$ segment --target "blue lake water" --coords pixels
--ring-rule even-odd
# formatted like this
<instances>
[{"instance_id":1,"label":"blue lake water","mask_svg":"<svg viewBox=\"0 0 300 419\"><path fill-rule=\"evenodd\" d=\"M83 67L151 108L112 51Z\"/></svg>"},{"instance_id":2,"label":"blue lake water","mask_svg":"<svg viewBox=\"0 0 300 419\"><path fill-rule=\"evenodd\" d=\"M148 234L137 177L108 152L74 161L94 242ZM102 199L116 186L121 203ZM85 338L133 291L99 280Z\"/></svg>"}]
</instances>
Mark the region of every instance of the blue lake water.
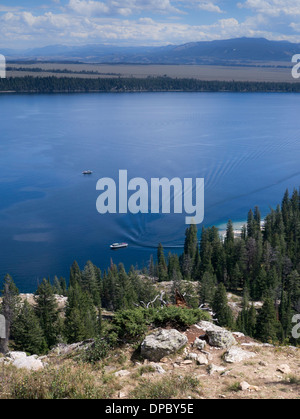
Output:
<instances>
[{"instance_id":1,"label":"blue lake water","mask_svg":"<svg viewBox=\"0 0 300 419\"><path fill-rule=\"evenodd\" d=\"M22 292L32 292L43 277L68 276L69 267L76 259L82 268L87 259L104 269L108 268L111 257L115 263L123 262L126 266L147 264L151 254L155 255L158 242L162 242L165 247L180 251L184 241L185 215L117 214L100 215L96 210L96 201L99 194L96 190L97 179L104 177L118 178L119 169L127 169L129 178L141 177L149 181L156 177L205 178L205 214L204 225L221 225L229 219L240 221L245 219L250 208L259 205L264 215L281 200L286 188L292 189L300 185L299 159L300 155L300 103L298 94L174 93L144 93L136 94L5 95L0 95L0 244L0 275L11 274ZM108 245L119 241L129 242L129 249L111 253ZM93 176L82 176L82 170L93 170Z\"/></svg>"}]
</instances>

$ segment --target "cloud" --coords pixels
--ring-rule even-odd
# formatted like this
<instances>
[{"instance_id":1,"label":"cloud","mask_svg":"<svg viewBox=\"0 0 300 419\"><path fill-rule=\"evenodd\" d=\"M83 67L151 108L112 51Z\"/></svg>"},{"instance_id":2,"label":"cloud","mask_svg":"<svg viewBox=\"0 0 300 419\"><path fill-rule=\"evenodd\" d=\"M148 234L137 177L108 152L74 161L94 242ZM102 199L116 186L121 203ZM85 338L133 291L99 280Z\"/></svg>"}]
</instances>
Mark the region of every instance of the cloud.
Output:
<instances>
[{"instance_id":1,"label":"cloud","mask_svg":"<svg viewBox=\"0 0 300 419\"><path fill-rule=\"evenodd\" d=\"M300 15L300 0L248 0L243 3L238 3L239 8L246 8L251 9L256 12L265 15L272 17L277 17L281 15L291 16Z\"/></svg>"},{"instance_id":2,"label":"cloud","mask_svg":"<svg viewBox=\"0 0 300 419\"><path fill-rule=\"evenodd\" d=\"M68 8L74 12L83 15L94 16L115 15L128 16L137 13L147 12L156 13L183 13L171 4L170 0L107 0L105 2L90 0L69 0Z\"/></svg>"},{"instance_id":3,"label":"cloud","mask_svg":"<svg viewBox=\"0 0 300 419\"><path fill-rule=\"evenodd\" d=\"M199 5L198 3L198 8L205 11L209 12L218 13L224 13L224 11L217 5L214 2L210 1L200 1Z\"/></svg>"},{"instance_id":4,"label":"cloud","mask_svg":"<svg viewBox=\"0 0 300 419\"><path fill-rule=\"evenodd\" d=\"M219 15L226 12L218 6L225 3L211 0L142 0L68 0L66 5L55 10L47 11L40 9L8 9L0 13L0 39L2 48L12 48L41 46L57 44L76 45L91 43L98 43L130 45L155 45L178 44L205 40L224 39L239 37L263 37L275 40L289 40L295 42L300 42L300 31L295 14L290 15L292 5L299 4L300 0L289 1L273 0L248 0L240 3L240 7L251 9L252 13L247 17L242 19L237 15ZM271 4L276 4L281 17L271 16L269 9ZM212 13L211 17L217 19L206 24L201 10ZM199 19L198 25L189 15L197 12ZM53 5L58 2L52 0Z\"/></svg>"}]
</instances>

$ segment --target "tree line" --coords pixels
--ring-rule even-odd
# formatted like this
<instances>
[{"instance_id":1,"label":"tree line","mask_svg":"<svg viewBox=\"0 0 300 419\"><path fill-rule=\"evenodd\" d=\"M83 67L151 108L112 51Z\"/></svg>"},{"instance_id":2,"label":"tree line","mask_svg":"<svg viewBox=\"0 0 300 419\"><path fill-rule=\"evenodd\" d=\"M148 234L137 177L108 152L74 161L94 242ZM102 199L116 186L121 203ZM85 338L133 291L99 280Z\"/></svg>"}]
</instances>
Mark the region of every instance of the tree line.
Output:
<instances>
[{"instance_id":1,"label":"tree line","mask_svg":"<svg viewBox=\"0 0 300 419\"><path fill-rule=\"evenodd\" d=\"M193 225L187 229L183 254L179 256L170 253L166 259L161 243L158 249L156 271L160 281L172 280L180 283L181 279L199 281L199 302L210 304L216 312L220 324L234 328L249 335L265 341L295 342L291 335L292 331L292 315L300 312L300 198L299 191L295 189L290 197L288 189L284 195L282 202L276 209L272 209L263 222L258 206L249 211L246 223L237 237L231 220L228 221L225 237L221 237L219 231L216 227L202 228L200 241L198 241L197 227ZM243 309L236 322L228 309L226 290L243 296ZM254 304L258 301L263 301L264 305L258 316Z\"/></svg>"},{"instance_id":2,"label":"tree line","mask_svg":"<svg viewBox=\"0 0 300 419\"><path fill-rule=\"evenodd\" d=\"M122 263L118 267L111 261L111 266L103 272L89 260L82 271L76 261L72 265L68 282L64 278L44 279L34 294L34 306L25 301L21 304L20 294L12 278L8 274L4 281L0 311L7 320L7 335L13 342L15 349L35 353L45 353L58 343L73 343L101 336L106 327L106 340L111 341L117 334L119 338L125 334L137 336L149 320L149 311L146 307L149 302L152 315L151 320L159 325L161 302L157 297L156 282L172 281L171 297L165 297L168 303L175 303L175 290L181 292L191 310L198 310L202 304L211 308L218 324L239 331L265 342L282 342L298 344L291 335L293 314L300 312L300 194L295 189L291 196L287 190L281 204L271 210L262 223L259 207L249 211L247 222L238 236L235 232L232 221L228 222L225 238L216 227L202 228L200 241L196 226L192 225L186 229L183 254L165 254L162 244L158 246L156 260L151 256L149 263L141 272L132 267L127 273ZM236 318L230 308L227 295L229 291L242 297L242 308ZM113 330L103 325L102 316L103 309L119 313L115 318ZM163 319L169 324L172 316L180 319L184 314L164 311ZM8 348L8 339L1 339L0 351L6 352ZM64 307L59 307L56 295L67 297ZM185 321L194 319L195 311L184 315ZM257 311L256 301L263 302L262 307Z\"/></svg>"},{"instance_id":3,"label":"tree line","mask_svg":"<svg viewBox=\"0 0 300 419\"><path fill-rule=\"evenodd\" d=\"M49 93L94 92L142 92L146 91L153 92L170 92L175 91L198 92L275 92L300 93L300 83L274 82L250 82L228 81L203 81L194 79L162 77L132 78L89 78L57 77L53 76L49 77L38 77L27 76L11 78L0 79L0 92L35 93Z\"/></svg>"}]
</instances>

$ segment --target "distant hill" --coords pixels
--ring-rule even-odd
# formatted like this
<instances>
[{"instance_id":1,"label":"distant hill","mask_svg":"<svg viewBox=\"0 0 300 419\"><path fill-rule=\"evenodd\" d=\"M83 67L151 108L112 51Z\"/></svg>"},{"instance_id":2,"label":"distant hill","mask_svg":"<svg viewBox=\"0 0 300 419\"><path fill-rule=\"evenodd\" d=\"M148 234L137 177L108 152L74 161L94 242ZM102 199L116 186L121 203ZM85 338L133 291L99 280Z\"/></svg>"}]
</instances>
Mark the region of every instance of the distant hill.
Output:
<instances>
[{"instance_id":1,"label":"distant hill","mask_svg":"<svg viewBox=\"0 0 300 419\"><path fill-rule=\"evenodd\" d=\"M5 50L0 52L6 55L11 60L31 60L54 61L73 61L118 64L187 64L236 65L261 65L269 62L286 63L290 62L293 54L300 54L300 44L295 44L284 41L270 41L263 38L238 38L235 39L201 42L188 43L183 45L159 47L119 47L103 45L67 46L57 45L20 51Z\"/></svg>"}]
</instances>

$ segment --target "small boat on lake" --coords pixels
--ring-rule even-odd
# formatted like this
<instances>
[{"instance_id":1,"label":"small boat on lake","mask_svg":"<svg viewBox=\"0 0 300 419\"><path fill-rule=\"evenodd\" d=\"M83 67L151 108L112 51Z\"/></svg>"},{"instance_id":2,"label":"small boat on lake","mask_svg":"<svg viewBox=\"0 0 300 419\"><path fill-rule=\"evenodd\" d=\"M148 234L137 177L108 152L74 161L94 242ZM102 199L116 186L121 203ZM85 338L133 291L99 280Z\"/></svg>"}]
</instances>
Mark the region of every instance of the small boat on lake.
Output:
<instances>
[{"instance_id":1,"label":"small boat on lake","mask_svg":"<svg viewBox=\"0 0 300 419\"><path fill-rule=\"evenodd\" d=\"M124 248L127 248L128 247L128 243L115 243L113 244L109 247L113 250L116 250Z\"/></svg>"},{"instance_id":2,"label":"small boat on lake","mask_svg":"<svg viewBox=\"0 0 300 419\"><path fill-rule=\"evenodd\" d=\"M91 175L93 172L90 170L86 170L88 171L83 171L82 174L85 175Z\"/></svg>"}]
</instances>

